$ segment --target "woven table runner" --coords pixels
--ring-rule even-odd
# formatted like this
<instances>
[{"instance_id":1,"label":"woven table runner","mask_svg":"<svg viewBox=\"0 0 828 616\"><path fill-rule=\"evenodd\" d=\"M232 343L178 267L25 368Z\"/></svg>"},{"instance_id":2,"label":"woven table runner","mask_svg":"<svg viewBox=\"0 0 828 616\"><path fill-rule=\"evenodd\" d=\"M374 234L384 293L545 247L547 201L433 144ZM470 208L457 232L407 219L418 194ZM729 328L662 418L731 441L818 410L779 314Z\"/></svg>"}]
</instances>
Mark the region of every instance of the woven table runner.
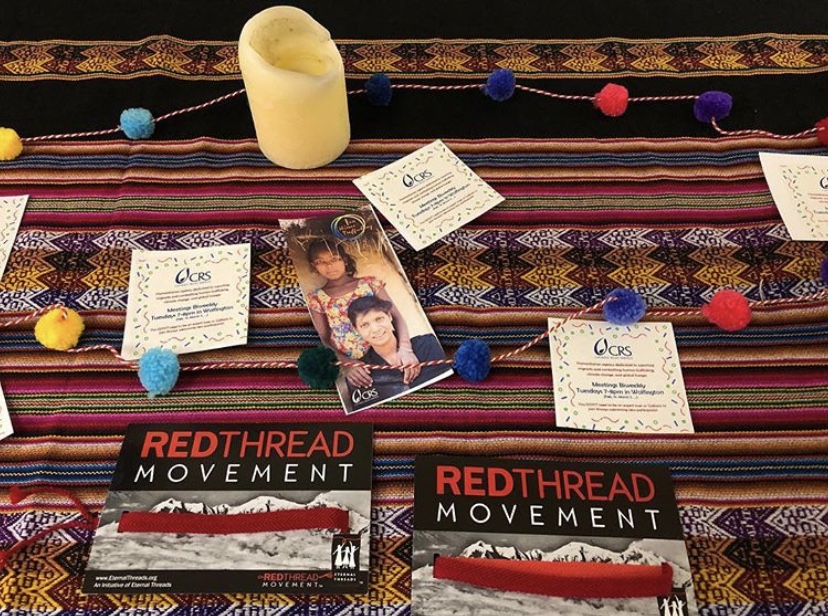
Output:
<instances>
[{"instance_id":1,"label":"woven table runner","mask_svg":"<svg viewBox=\"0 0 828 616\"><path fill-rule=\"evenodd\" d=\"M183 357L190 364L230 360L292 360L317 341L277 220L358 207L366 202L351 181L439 137L507 201L424 251L414 252L387 223L385 229L439 339L450 354L467 338L482 338L495 353L514 349L544 330L547 317L571 315L619 286L637 289L651 308L675 308L674 326L696 435L582 433L556 430L549 352L542 344L498 366L478 385L454 377L347 419L334 392L308 390L294 370L234 369L183 373L171 395L148 399L136 376L103 352L68 355L38 346L29 323L0 331L0 376L16 434L0 442L0 548L6 549L47 526L78 517L68 501L42 494L12 506L6 493L12 485L45 484L69 488L97 513L102 506L125 428L131 422L371 421L376 425L370 593L360 596L303 598L289 595L83 595L79 589L92 538L88 530L64 529L14 555L0 574L0 607L8 614L248 614L389 616L409 613L414 455L424 453L506 456L568 461L634 461L671 466L701 614L814 616L828 613L828 300L757 309L748 329L729 334L706 322L697 309L720 287L736 288L752 300L794 298L821 291L825 243L790 241L758 166L758 150L821 154L815 139L722 138L694 120L688 104L639 106L622 119L606 119L589 106L524 95L501 107L477 93L398 92L389 109L373 109L360 97L350 99L354 140L343 156L324 169L300 172L275 168L258 152L243 97L162 125L153 141L66 139L28 145L20 159L0 165L0 195L31 195L0 289L0 312L13 318L58 301L83 313L87 327L80 344L121 346L131 249L178 249L249 242L252 248L249 345ZM464 22L453 6L443 38L428 33L423 16L404 34L383 33L339 14L319 15L340 42L350 83L356 87L374 71L385 71L397 82L467 83L484 81L491 69L510 65L522 83L568 93L592 94L608 81L621 81L637 94L684 94L725 87L734 93L733 127L798 132L828 113L816 95L828 69L828 26L812 7L809 21L792 10L776 31L762 14L734 27L713 21L692 36L656 35L628 17L619 17L624 36L580 29L572 14L563 19L569 32L503 21L503 33L479 15ZM265 5L242 4L200 36L175 11L143 29L110 13L55 29L33 24L0 35L0 85L5 97L0 123L26 136L113 127L122 108L141 105L163 114L241 88L232 41L237 22ZM118 40L100 28L103 22L117 24Z\"/></svg>"}]
</instances>

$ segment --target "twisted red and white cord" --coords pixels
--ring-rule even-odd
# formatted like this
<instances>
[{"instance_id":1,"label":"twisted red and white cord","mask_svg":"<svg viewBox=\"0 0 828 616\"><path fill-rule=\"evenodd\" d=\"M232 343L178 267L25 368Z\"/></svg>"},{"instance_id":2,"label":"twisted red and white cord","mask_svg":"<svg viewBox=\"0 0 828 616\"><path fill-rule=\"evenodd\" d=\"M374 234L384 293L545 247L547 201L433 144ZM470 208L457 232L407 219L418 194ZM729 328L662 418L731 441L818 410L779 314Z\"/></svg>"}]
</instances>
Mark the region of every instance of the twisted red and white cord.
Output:
<instances>
[{"instance_id":1,"label":"twisted red and white cord","mask_svg":"<svg viewBox=\"0 0 828 616\"><path fill-rule=\"evenodd\" d=\"M569 322L600 311L608 303L616 300L611 295L601 301L580 310L557 322L520 347L491 357L491 364L499 363L513 358L545 340L555 331ZM275 369L298 368L297 361L278 360L276 361L229 361L185 364L180 366L180 371L199 372L217 370L248 369ZM337 361L333 364L340 367L365 367L371 370L399 370L415 367L425 368L433 366L450 365L454 363L452 357L396 366L371 364L355 360ZM828 288L808 295L797 297L748 301L748 306L753 310L782 305L804 304L828 298ZM106 351L124 366L134 369L138 368L138 362L123 358L117 348L107 344L98 344L70 349L65 352L77 354L99 351ZM41 308L31 313L0 323L0 327L19 325L43 315L51 310L58 309L67 310L63 304L58 303ZM671 318L685 316L699 312L700 308L688 307L668 310L647 310L646 317Z\"/></svg>"},{"instance_id":2,"label":"twisted red and white cord","mask_svg":"<svg viewBox=\"0 0 828 616\"><path fill-rule=\"evenodd\" d=\"M26 137L19 139L23 143L39 142L41 141L103 136L115 134L123 131L120 125L113 128L94 131L54 134L32 137ZM200 104L173 111L154 118L155 123L161 122L171 118L192 112L201 110L231 99L245 92L243 88L215 98Z\"/></svg>"},{"instance_id":3,"label":"twisted red and white cord","mask_svg":"<svg viewBox=\"0 0 828 616\"><path fill-rule=\"evenodd\" d=\"M30 320L38 318L51 311L56 309L60 309L64 311L64 319L66 316L66 307L61 303L56 303L41 308L31 313L12 319L0 322L0 328L9 328L24 324Z\"/></svg>"},{"instance_id":4,"label":"twisted red and white cord","mask_svg":"<svg viewBox=\"0 0 828 616\"><path fill-rule=\"evenodd\" d=\"M715 117L711 118L711 124L716 131L721 135L731 137L755 136L772 138L782 140L792 140L804 138L812 136L816 136L819 131L824 129L814 127L794 134L782 135L759 129L748 129L731 131L723 129L719 126Z\"/></svg>"},{"instance_id":5,"label":"twisted red and white cord","mask_svg":"<svg viewBox=\"0 0 828 616\"><path fill-rule=\"evenodd\" d=\"M827 129L815 127L789 135L782 135L759 129L749 129L730 131L720 127L715 118L711 118L711 125L720 135L733 137L750 136L758 136L784 140L791 140L816 136L820 130ZM46 141L113 135L122 131L121 125L113 128L91 131L53 134L19 138L23 144ZM244 87L199 104L172 111L155 118L154 122L158 123L184 114L199 111L234 98L246 92ZM427 84L391 84L390 89L395 90L445 91L484 90L486 84L431 85ZM518 84L515 84L513 89L558 100L585 102L595 102L595 96L562 94ZM664 95L660 96L635 96L627 98L629 103L650 102L675 102L696 100L698 95ZM365 94L364 87L346 91L347 95Z\"/></svg>"}]
</instances>

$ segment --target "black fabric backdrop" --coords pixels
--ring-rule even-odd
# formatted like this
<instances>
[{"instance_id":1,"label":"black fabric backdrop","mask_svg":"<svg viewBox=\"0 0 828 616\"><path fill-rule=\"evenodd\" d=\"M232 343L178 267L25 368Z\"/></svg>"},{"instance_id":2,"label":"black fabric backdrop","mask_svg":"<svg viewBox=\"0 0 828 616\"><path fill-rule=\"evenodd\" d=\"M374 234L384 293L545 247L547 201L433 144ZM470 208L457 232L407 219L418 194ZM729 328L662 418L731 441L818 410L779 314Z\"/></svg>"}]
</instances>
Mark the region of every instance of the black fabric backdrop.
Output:
<instances>
[{"instance_id":1,"label":"black fabric backdrop","mask_svg":"<svg viewBox=\"0 0 828 616\"><path fill-rule=\"evenodd\" d=\"M297 0L292 3L311 12L338 39L468 38L523 39L668 38L770 33L828 34L828 13L824 0L750 0L654 2L650 0L603 1L599 0L494 2L435 0L398 3L369 0L350 2ZM605 118L588 104L557 101L521 92L506 104L497 104L473 91L442 93L398 91L390 108L373 108L361 97L351 97L352 138L405 138L713 136L712 130L694 120L689 103L653 103L633 105L622 119ZM235 40L245 21L256 12L275 3L266 0L165 2L161 0L135 2L42 0L3 1L0 40L131 40L162 33L190 40ZM202 102L243 87L240 81L185 81L164 77L144 77L127 80L100 79L79 81L0 81L0 125L14 128L23 136L102 129L115 126L121 109L142 105L157 115ZM821 74L679 78L648 77L611 79L628 87L632 96L695 94L711 89L723 89L734 95L734 113L722 124L725 129L760 128L782 133L803 131L828 114L828 76ZM158 125L157 140L210 136L221 138L253 137L253 128L243 96L227 103ZM609 80L560 78L525 80L519 83L566 94L593 95ZM442 78L431 82L445 84L469 82ZM362 81L351 80L349 88L359 88Z\"/></svg>"}]
</instances>

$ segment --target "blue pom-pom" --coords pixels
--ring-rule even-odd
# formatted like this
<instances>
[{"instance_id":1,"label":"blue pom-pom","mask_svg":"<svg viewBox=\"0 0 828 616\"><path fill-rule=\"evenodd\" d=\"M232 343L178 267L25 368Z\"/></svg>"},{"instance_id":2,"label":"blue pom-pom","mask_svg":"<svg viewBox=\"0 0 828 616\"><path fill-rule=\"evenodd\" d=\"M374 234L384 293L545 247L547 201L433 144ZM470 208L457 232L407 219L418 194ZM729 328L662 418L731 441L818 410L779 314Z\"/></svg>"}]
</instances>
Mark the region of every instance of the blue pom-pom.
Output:
<instances>
[{"instance_id":1,"label":"blue pom-pom","mask_svg":"<svg viewBox=\"0 0 828 616\"><path fill-rule=\"evenodd\" d=\"M619 288L609 292L608 297L615 298L613 301L608 301L603 307L603 315L606 321L615 325L628 325L638 322L644 315L647 308L645 301L636 292L629 289Z\"/></svg>"},{"instance_id":2,"label":"blue pom-pom","mask_svg":"<svg viewBox=\"0 0 828 616\"><path fill-rule=\"evenodd\" d=\"M515 77L513 71L504 68L493 71L489 76L483 90L486 95L493 100L499 102L505 101L512 97L515 89Z\"/></svg>"},{"instance_id":3,"label":"blue pom-pom","mask_svg":"<svg viewBox=\"0 0 828 616\"><path fill-rule=\"evenodd\" d=\"M458 349L455 355L454 362L454 368L462 379L471 382L479 382L484 380L488 376L491 366L491 354L488 346L484 341L477 339L470 339L463 342Z\"/></svg>"},{"instance_id":4,"label":"blue pom-pom","mask_svg":"<svg viewBox=\"0 0 828 616\"><path fill-rule=\"evenodd\" d=\"M320 345L306 349L300 354L297 360L298 373L302 381L313 389L327 389L332 387L335 383L340 371L339 367L335 365L337 358L334 351L326 347Z\"/></svg>"},{"instance_id":5,"label":"blue pom-pom","mask_svg":"<svg viewBox=\"0 0 828 616\"><path fill-rule=\"evenodd\" d=\"M719 91L707 91L697 97L694 103L694 115L697 120L704 123L711 123L714 118L718 121L727 117L730 113L733 103L731 95L725 92Z\"/></svg>"},{"instance_id":6,"label":"blue pom-pom","mask_svg":"<svg viewBox=\"0 0 828 616\"><path fill-rule=\"evenodd\" d=\"M145 352L139 359L138 375L142 385L147 391L150 398L160 395L164 395L170 392L176 384L180 369L178 357L174 352L161 348L154 348Z\"/></svg>"},{"instance_id":7,"label":"blue pom-pom","mask_svg":"<svg viewBox=\"0 0 828 616\"><path fill-rule=\"evenodd\" d=\"M121 112L120 119L120 128L129 139L147 139L153 135L155 128L155 121L150 111L144 108L129 108Z\"/></svg>"},{"instance_id":8,"label":"blue pom-pom","mask_svg":"<svg viewBox=\"0 0 828 616\"><path fill-rule=\"evenodd\" d=\"M821 267L821 275L822 281L826 284L828 284L828 258L823 260Z\"/></svg>"},{"instance_id":9,"label":"blue pom-pom","mask_svg":"<svg viewBox=\"0 0 828 616\"><path fill-rule=\"evenodd\" d=\"M390 78L385 73L375 73L366 82L364 88L368 100L372 105L379 106L388 106L392 97L392 91Z\"/></svg>"}]
</instances>

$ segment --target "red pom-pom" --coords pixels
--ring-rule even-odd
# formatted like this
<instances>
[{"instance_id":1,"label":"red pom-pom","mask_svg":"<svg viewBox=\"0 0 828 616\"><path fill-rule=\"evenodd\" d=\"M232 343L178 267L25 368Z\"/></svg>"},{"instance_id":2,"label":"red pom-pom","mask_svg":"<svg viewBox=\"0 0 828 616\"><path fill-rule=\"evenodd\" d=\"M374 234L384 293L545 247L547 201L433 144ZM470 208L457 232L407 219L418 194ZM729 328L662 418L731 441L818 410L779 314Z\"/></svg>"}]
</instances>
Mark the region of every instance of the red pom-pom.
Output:
<instances>
[{"instance_id":1,"label":"red pom-pom","mask_svg":"<svg viewBox=\"0 0 828 616\"><path fill-rule=\"evenodd\" d=\"M828 147L828 116L816 123L815 127L817 130L817 138L822 145Z\"/></svg>"},{"instance_id":2,"label":"red pom-pom","mask_svg":"<svg viewBox=\"0 0 828 616\"><path fill-rule=\"evenodd\" d=\"M629 100L629 94L627 88L620 85L609 83L602 88L593 98L594 105L606 116L615 117L623 115L627 108Z\"/></svg>"},{"instance_id":3,"label":"red pom-pom","mask_svg":"<svg viewBox=\"0 0 828 616\"><path fill-rule=\"evenodd\" d=\"M723 289L715 293L708 304L702 306L701 311L707 320L726 331L739 331L748 325L751 319L751 310L747 299L740 293L734 290Z\"/></svg>"},{"instance_id":4,"label":"red pom-pom","mask_svg":"<svg viewBox=\"0 0 828 616\"><path fill-rule=\"evenodd\" d=\"M18 486L16 485L12 485L9 490L9 499L12 504L18 504L24 500L28 497L28 493Z\"/></svg>"}]
</instances>

